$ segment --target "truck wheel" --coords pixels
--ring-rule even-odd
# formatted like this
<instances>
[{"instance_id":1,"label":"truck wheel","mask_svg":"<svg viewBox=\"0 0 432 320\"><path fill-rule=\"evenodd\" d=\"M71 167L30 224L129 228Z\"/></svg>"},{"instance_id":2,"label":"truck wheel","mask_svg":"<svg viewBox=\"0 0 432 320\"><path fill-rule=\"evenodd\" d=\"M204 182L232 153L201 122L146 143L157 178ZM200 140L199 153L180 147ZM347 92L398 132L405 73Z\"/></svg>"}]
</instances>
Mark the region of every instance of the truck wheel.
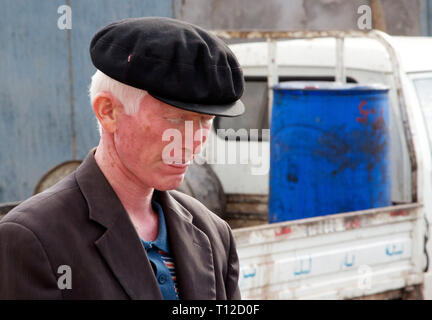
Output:
<instances>
[{"instance_id":1,"label":"truck wheel","mask_svg":"<svg viewBox=\"0 0 432 320\"><path fill-rule=\"evenodd\" d=\"M60 164L56 166L51 169L46 173L44 175L39 181L34 191L34 195L35 194L39 193L47 189L75 170L81 163L83 161L75 160L67 161Z\"/></svg>"},{"instance_id":2,"label":"truck wheel","mask_svg":"<svg viewBox=\"0 0 432 320\"><path fill-rule=\"evenodd\" d=\"M226 197L221 183L209 164L205 163L201 165L195 164L190 165L185 175L183 182L177 190L193 197L202 203L210 210L220 217L224 219L226 211Z\"/></svg>"}]
</instances>

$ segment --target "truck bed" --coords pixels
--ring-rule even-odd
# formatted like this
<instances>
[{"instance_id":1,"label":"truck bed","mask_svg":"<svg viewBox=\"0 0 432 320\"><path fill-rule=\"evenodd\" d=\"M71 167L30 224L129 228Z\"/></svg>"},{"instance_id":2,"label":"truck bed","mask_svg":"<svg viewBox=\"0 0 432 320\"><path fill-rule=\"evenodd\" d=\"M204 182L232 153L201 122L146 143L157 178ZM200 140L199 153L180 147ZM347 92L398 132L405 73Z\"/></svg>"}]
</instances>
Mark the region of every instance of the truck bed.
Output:
<instances>
[{"instance_id":1,"label":"truck bed","mask_svg":"<svg viewBox=\"0 0 432 320\"><path fill-rule=\"evenodd\" d=\"M240 262L239 284L243 299L350 299L377 294L421 284L423 280L423 273L425 266L424 235L421 222L424 214L422 204L407 204L382 208L331 215L306 219L237 229L233 230Z\"/></svg>"}]
</instances>

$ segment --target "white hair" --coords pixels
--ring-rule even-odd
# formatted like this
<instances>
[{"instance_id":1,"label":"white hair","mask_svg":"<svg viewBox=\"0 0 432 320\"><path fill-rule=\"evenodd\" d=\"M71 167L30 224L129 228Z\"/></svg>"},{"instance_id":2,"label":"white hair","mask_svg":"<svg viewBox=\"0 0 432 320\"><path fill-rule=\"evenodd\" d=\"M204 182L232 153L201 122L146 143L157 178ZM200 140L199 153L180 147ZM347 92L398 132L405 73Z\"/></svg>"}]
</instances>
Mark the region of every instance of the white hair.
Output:
<instances>
[{"instance_id":1,"label":"white hair","mask_svg":"<svg viewBox=\"0 0 432 320\"><path fill-rule=\"evenodd\" d=\"M97 70L91 79L91 83L89 87L89 94L92 106L97 94L101 92L109 92L117 99L121 102L124 107L124 110L127 115L134 115L139 109L140 103L142 99L147 93L145 90L139 89L122 83L108 76L99 70ZM96 117L99 132L102 136L102 127L100 124L98 119Z\"/></svg>"}]
</instances>

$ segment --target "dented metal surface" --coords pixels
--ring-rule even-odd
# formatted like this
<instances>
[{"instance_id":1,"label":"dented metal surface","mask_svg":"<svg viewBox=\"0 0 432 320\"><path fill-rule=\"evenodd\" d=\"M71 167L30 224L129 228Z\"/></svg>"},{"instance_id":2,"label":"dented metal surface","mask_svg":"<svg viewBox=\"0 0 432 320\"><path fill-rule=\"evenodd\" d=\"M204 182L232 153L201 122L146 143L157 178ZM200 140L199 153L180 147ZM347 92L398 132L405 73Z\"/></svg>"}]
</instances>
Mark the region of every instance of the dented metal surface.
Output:
<instances>
[{"instance_id":1,"label":"dented metal surface","mask_svg":"<svg viewBox=\"0 0 432 320\"><path fill-rule=\"evenodd\" d=\"M419 204L408 204L389 207L358 211L311 218L307 219L290 221L272 224L268 224L251 228L242 228L233 230L236 240L238 246L246 246L250 243L255 246L257 237L261 238L260 242L273 241L279 241L278 236L282 235L286 238L304 237L344 231L365 227L376 226L401 221L412 220L416 219L418 210L422 206ZM254 241L252 243L248 240L252 236Z\"/></svg>"}]
</instances>

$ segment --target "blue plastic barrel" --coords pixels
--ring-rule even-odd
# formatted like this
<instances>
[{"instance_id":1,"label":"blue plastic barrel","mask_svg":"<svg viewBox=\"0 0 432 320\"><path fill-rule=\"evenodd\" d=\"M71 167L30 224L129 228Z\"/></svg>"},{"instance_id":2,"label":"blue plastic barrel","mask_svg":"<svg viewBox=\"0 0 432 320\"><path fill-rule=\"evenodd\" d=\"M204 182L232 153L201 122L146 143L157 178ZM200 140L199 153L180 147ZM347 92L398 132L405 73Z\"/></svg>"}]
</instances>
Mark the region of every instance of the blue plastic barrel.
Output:
<instances>
[{"instance_id":1,"label":"blue plastic barrel","mask_svg":"<svg viewBox=\"0 0 432 320\"><path fill-rule=\"evenodd\" d=\"M389 154L389 111L388 88L378 85L345 84L330 82L284 82L274 87L274 96L271 121L271 157L269 207L269 222L271 223L387 206L391 205L391 184Z\"/></svg>"}]
</instances>

